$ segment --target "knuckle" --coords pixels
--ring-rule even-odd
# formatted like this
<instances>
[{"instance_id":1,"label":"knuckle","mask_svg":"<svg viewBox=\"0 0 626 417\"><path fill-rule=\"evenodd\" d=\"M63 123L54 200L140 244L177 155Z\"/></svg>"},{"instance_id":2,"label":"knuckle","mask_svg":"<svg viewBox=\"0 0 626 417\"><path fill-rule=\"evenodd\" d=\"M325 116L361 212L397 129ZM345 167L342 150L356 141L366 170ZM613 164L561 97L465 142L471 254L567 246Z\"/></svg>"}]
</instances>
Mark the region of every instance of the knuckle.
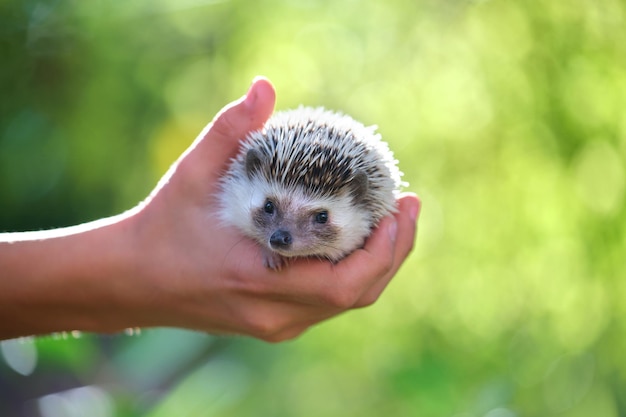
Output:
<instances>
[{"instance_id":1,"label":"knuckle","mask_svg":"<svg viewBox=\"0 0 626 417\"><path fill-rule=\"evenodd\" d=\"M213 124L212 128L213 132L221 136L225 137L229 137L234 135L238 132L238 128L237 124L233 119L228 113L223 113L218 117Z\"/></svg>"},{"instance_id":2,"label":"knuckle","mask_svg":"<svg viewBox=\"0 0 626 417\"><path fill-rule=\"evenodd\" d=\"M254 323L250 330L252 335L258 338L263 339L270 337L275 334L277 330L273 324L269 322L258 322Z\"/></svg>"},{"instance_id":3,"label":"knuckle","mask_svg":"<svg viewBox=\"0 0 626 417\"><path fill-rule=\"evenodd\" d=\"M233 134L234 126L233 122L226 116L223 115L217 119L213 125L213 132L214 132L221 136L229 136Z\"/></svg>"},{"instance_id":4,"label":"knuckle","mask_svg":"<svg viewBox=\"0 0 626 417\"><path fill-rule=\"evenodd\" d=\"M355 305L355 307L359 307L359 308L363 307L367 307L372 305L377 301L378 301L380 294L376 293L377 294L369 294L361 298Z\"/></svg>"},{"instance_id":5,"label":"knuckle","mask_svg":"<svg viewBox=\"0 0 626 417\"><path fill-rule=\"evenodd\" d=\"M282 320L277 319L266 315L254 314L246 319L246 326L248 333L252 336L260 339L269 341L273 336L280 332L283 327Z\"/></svg>"},{"instance_id":6,"label":"knuckle","mask_svg":"<svg viewBox=\"0 0 626 417\"><path fill-rule=\"evenodd\" d=\"M263 340L270 343L279 343L285 341L294 339L301 335L309 326L303 326L295 328L289 330L277 333L267 336L262 339Z\"/></svg>"},{"instance_id":7,"label":"knuckle","mask_svg":"<svg viewBox=\"0 0 626 417\"><path fill-rule=\"evenodd\" d=\"M348 287L345 288L335 288L330 291L324 295L324 300L326 304L339 309L344 310L351 308L357 300L356 293L357 292Z\"/></svg>"},{"instance_id":8,"label":"knuckle","mask_svg":"<svg viewBox=\"0 0 626 417\"><path fill-rule=\"evenodd\" d=\"M387 256L381 257L378 260L378 268L376 269L377 273L378 276L382 276L388 273L393 269L394 265L394 257L391 253Z\"/></svg>"}]
</instances>

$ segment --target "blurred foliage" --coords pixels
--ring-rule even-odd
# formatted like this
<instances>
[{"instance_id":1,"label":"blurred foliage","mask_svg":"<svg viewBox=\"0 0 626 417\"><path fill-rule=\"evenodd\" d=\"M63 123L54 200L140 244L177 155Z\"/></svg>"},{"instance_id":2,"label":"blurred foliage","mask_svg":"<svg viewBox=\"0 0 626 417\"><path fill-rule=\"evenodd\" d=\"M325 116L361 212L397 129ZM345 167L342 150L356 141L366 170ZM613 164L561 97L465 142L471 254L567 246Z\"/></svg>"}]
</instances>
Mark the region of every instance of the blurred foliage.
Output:
<instances>
[{"instance_id":1,"label":"blurred foliage","mask_svg":"<svg viewBox=\"0 0 626 417\"><path fill-rule=\"evenodd\" d=\"M274 346L247 339L223 339L177 330L144 330L140 335L67 335L1 343L5 363L0 368L0 414L10 416L355 416L408 415L412 416L499 417L526 416L609 417L626 415L626 280L626 214L624 209L626 140L626 4L620 0L553 2L394 0L382 2L349 1L137 0L122 2L57 0L47 1L0 1L0 230L23 230L63 226L118 213L141 201L172 162L223 105L242 94L255 74L266 74L277 86L279 108L316 104L340 110L378 128L397 155L411 190L421 194L424 204L416 250L376 305L321 324L294 342Z\"/></svg>"}]
</instances>

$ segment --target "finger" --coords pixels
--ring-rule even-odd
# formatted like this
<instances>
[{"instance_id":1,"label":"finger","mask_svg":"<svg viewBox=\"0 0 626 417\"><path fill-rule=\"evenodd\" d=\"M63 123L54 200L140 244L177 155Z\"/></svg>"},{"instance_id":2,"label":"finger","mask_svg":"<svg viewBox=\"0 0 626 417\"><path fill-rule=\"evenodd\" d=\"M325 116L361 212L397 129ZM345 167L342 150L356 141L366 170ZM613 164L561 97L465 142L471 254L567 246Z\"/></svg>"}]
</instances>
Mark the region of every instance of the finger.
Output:
<instances>
[{"instance_id":1,"label":"finger","mask_svg":"<svg viewBox=\"0 0 626 417\"><path fill-rule=\"evenodd\" d=\"M350 308L384 275L392 268L394 247L393 238L393 231L396 227L396 219L392 216L387 216L381 223L374 233L368 240L365 248L359 249L337 264L322 260L308 258L295 260L284 270L279 272L266 271L264 279L256 280L254 284L247 282L247 286L256 285L255 291L269 295L277 300L292 300L304 305L319 306L332 310L334 314Z\"/></svg>"},{"instance_id":2,"label":"finger","mask_svg":"<svg viewBox=\"0 0 626 417\"><path fill-rule=\"evenodd\" d=\"M412 194L408 194L401 197L398 201L398 213L395 214L398 228L397 235L394 246L392 265L388 272L381 277L356 303L354 307L362 307L370 305L376 301L398 270L413 248L417 229L417 222L421 209L421 202L418 197Z\"/></svg>"},{"instance_id":3,"label":"finger","mask_svg":"<svg viewBox=\"0 0 626 417\"><path fill-rule=\"evenodd\" d=\"M370 299L378 297L410 250L415 233L415 220L410 220L412 210L419 209L419 200L409 196L399 200L399 215L384 218L368 239L363 249L359 249L337 264L315 259L300 259L294 261L282 272L265 271L263 279L247 282L247 286L254 286L254 291L268 295L277 300L296 300L303 304L331 307L335 312L371 304Z\"/></svg>"},{"instance_id":4,"label":"finger","mask_svg":"<svg viewBox=\"0 0 626 417\"><path fill-rule=\"evenodd\" d=\"M236 154L240 142L249 132L260 129L271 115L274 109L276 97L274 88L270 81L262 77L256 77L245 96L223 108L201 133L186 153L185 160L190 160L189 164L202 169L209 175L219 175L222 167L232 157Z\"/></svg>"},{"instance_id":5,"label":"finger","mask_svg":"<svg viewBox=\"0 0 626 417\"><path fill-rule=\"evenodd\" d=\"M228 105L219 112L211 123L205 129L202 136L203 141L230 142L237 142L236 138L245 136L249 131L253 130L260 129L273 112L276 98L274 87L268 79L261 77L256 77L253 81L247 93L240 99ZM211 144L209 152L213 153L213 144Z\"/></svg>"},{"instance_id":6,"label":"finger","mask_svg":"<svg viewBox=\"0 0 626 417\"><path fill-rule=\"evenodd\" d=\"M368 238L363 248L356 251L337 266L343 269L342 274L347 277L346 279L350 284L346 286L352 289L354 297L353 301L350 307L359 307L362 299L371 289L379 284L381 280L388 282L387 278L394 265L394 259L395 245L399 231L399 225L396 217L390 215L383 219Z\"/></svg>"},{"instance_id":7,"label":"finger","mask_svg":"<svg viewBox=\"0 0 626 417\"><path fill-rule=\"evenodd\" d=\"M341 312L337 309L331 309L325 306L316 306L305 304L292 300L279 300L252 298L247 297L247 302L245 306L241 306L226 320L233 320L232 328L242 334L246 334L261 339L269 341L278 341L295 336L314 324L327 319Z\"/></svg>"},{"instance_id":8,"label":"finger","mask_svg":"<svg viewBox=\"0 0 626 417\"><path fill-rule=\"evenodd\" d=\"M243 270L238 272L246 277L245 269L255 269L256 273L261 275L258 280L246 281L244 285L248 291L264 295L278 301L293 301L314 306L326 306L334 309L334 314L349 308L366 306L375 301L398 269L412 248L415 236L416 222L420 207L420 200L414 195L404 195L398 201L399 212L395 215L384 218L368 239L363 249L359 249L335 265L328 261L306 258L291 261L288 267L280 271L261 269L257 258L254 264L246 262L239 263ZM240 243L237 249L242 249L244 245ZM239 259L247 259L242 255Z\"/></svg>"},{"instance_id":9,"label":"finger","mask_svg":"<svg viewBox=\"0 0 626 417\"><path fill-rule=\"evenodd\" d=\"M397 271L403 262L413 249L417 232L418 220L421 212L422 204L421 200L415 194L407 193L400 197L398 201L399 211L396 215L399 225L399 232L396 247L394 265L394 270Z\"/></svg>"}]
</instances>

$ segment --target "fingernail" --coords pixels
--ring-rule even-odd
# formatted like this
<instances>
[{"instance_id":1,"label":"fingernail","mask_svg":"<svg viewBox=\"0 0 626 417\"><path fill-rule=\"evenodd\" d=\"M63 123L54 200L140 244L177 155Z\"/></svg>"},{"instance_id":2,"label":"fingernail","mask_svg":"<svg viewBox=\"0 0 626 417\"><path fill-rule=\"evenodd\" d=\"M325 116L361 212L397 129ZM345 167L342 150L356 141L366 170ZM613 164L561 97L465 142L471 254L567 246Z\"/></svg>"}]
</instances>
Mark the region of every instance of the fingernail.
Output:
<instances>
[{"instance_id":1,"label":"fingernail","mask_svg":"<svg viewBox=\"0 0 626 417\"><path fill-rule=\"evenodd\" d=\"M417 219L418 215L420 211L420 204L415 204L411 206L409 210L409 215L412 221L415 222Z\"/></svg>"},{"instance_id":2,"label":"fingernail","mask_svg":"<svg viewBox=\"0 0 626 417\"><path fill-rule=\"evenodd\" d=\"M255 87L256 81L257 81L259 77L255 77L248 91L244 100L245 105L250 108L253 107L256 101L257 96Z\"/></svg>"},{"instance_id":3,"label":"fingernail","mask_svg":"<svg viewBox=\"0 0 626 417\"><path fill-rule=\"evenodd\" d=\"M389 236L392 242L394 242L396 241L397 233L397 226L398 228L397 222L394 217L391 223L388 228L388 230Z\"/></svg>"}]
</instances>

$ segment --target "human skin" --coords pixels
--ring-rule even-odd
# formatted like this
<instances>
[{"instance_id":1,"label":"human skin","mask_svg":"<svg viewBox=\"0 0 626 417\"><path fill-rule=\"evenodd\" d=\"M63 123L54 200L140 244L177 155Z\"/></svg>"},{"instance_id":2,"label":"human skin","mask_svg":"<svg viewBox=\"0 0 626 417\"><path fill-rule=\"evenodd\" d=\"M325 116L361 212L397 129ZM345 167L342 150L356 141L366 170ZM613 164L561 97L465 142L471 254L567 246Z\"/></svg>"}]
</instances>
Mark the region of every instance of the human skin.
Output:
<instances>
[{"instance_id":1,"label":"human skin","mask_svg":"<svg viewBox=\"0 0 626 417\"><path fill-rule=\"evenodd\" d=\"M148 198L135 208L116 216L72 227L47 231L0 234L0 339L73 330L104 333L118 332L126 328L166 326L186 328L221 334L240 334L274 342L295 338L312 325L350 309L367 306L376 301L412 249L421 205L417 196L407 194L398 198L398 213L383 219L363 247L337 263L314 259L297 259L279 272L265 268L259 247L236 230L218 224L216 192L220 175L237 152L240 140L250 131L261 128L274 110L275 91L268 79L256 78L245 96L223 108L165 175Z\"/></svg>"}]
</instances>

